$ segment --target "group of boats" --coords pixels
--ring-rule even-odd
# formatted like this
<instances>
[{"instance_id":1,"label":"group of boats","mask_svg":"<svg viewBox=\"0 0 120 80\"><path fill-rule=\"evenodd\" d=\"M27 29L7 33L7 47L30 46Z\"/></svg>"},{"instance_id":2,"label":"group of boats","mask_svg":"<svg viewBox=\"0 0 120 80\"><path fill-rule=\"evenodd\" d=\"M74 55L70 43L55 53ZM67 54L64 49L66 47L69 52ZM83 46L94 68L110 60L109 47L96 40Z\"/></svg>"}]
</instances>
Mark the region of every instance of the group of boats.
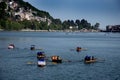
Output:
<instances>
[{"instance_id":1,"label":"group of boats","mask_svg":"<svg viewBox=\"0 0 120 80\"><path fill-rule=\"evenodd\" d=\"M47 62L46 64L46 56L44 52L37 52L37 65L40 67L46 66ZM86 63L93 63L97 61L96 57L95 59L94 56L85 56L84 61ZM61 56L53 55L55 56L51 56L51 61L55 63L62 63L62 58L59 57ZM13 44L9 44L8 47L8 49L14 49L15 47L15 45ZM80 52L82 49L81 47L76 47L76 52ZM35 48L36 50L35 45L31 45L30 50L35 50Z\"/></svg>"},{"instance_id":2,"label":"group of boats","mask_svg":"<svg viewBox=\"0 0 120 80\"><path fill-rule=\"evenodd\" d=\"M37 52L37 65L40 67L46 66L46 57L44 52ZM51 56L51 61L55 63L62 63L62 59L58 56L54 55L55 56Z\"/></svg>"}]
</instances>

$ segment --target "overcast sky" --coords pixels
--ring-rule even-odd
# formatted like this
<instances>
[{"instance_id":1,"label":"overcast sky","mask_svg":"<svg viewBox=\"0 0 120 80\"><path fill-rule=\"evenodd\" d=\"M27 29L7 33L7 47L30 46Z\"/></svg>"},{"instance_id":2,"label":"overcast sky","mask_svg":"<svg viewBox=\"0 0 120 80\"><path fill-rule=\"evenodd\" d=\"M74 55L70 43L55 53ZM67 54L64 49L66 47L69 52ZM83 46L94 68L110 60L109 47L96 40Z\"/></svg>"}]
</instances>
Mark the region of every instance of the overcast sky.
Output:
<instances>
[{"instance_id":1,"label":"overcast sky","mask_svg":"<svg viewBox=\"0 0 120 80\"><path fill-rule=\"evenodd\" d=\"M28 2L40 10L43 10L49 12L52 17L55 18L60 18L62 21L70 19L71 20L73 20L80 19L78 20L85 19L93 25L97 22L100 23L100 28L105 29L106 25L116 25L120 24L120 0L23 0L27 2Z\"/></svg>"}]
</instances>

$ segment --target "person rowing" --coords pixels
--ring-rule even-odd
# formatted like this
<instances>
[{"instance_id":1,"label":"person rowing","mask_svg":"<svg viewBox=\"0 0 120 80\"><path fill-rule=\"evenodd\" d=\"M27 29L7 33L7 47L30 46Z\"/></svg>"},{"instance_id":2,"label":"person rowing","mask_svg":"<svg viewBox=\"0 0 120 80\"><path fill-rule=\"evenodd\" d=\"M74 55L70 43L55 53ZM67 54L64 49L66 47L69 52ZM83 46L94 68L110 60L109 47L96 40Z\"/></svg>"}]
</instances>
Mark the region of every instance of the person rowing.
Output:
<instances>
[{"instance_id":1,"label":"person rowing","mask_svg":"<svg viewBox=\"0 0 120 80\"><path fill-rule=\"evenodd\" d=\"M91 63L96 62L96 58L93 57L95 56L87 56L84 58L84 62L87 63Z\"/></svg>"},{"instance_id":2,"label":"person rowing","mask_svg":"<svg viewBox=\"0 0 120 80\"><path fill-rule=\"evenodd\" d=\"M80 52L82 48L81 47L77 47L76 50L78 52Z\"/></svg>"}]
</instances>

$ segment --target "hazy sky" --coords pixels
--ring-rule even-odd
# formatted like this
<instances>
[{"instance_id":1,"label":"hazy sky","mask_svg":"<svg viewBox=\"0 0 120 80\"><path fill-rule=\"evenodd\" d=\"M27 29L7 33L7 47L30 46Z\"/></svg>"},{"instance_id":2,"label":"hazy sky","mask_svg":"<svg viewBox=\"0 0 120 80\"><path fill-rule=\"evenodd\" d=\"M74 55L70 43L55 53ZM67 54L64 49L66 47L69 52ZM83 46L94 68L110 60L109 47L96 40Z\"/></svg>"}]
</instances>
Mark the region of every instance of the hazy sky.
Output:
<instances>
[{"instance_id":1,"label":"hazy sky","mask_svg":"<svg viewBox=\"0 0 120 80\"><path fill-rule=\"evenodd\" d=\"M55 18L60 18L62 21L70 19L71 20L73 20L80 19L78 20L85 19L93 25L97 22L100 23L100 28L105 29L106 25L111 25L120 24L120 0L23 0L27 2L28 2L37 8L41 10L43 10L49 12L52 17Z\"/></svg>"}]
</instances>

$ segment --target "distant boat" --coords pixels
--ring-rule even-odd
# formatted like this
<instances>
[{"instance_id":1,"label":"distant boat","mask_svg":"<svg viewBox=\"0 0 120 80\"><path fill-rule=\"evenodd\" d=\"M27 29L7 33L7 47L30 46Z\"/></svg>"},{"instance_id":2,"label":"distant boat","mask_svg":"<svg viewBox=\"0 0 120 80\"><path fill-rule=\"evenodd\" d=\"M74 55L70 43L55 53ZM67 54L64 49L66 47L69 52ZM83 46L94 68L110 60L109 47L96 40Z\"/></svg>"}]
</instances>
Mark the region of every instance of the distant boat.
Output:
<instances>
[{"instance_id":1,"label":"distant boat","mask_svg":"<svg viewBox=\"0 0 120 80\"><path fill-rule=\"evenodd\" d=\"M84 62L87 63L93 63L97 61L97 58L94 58L94 56L90 57L92 56L87 56L84 58Z\"/></svg>"},{"instance_id":2,"label":"distant boat","mask_svg":"<svg viewBox=\"0 0 120 80\"><path fill-rule=\"evenodd\" d=\"M35 50L35 45L31 45L30 50Z\"/></svg>"},{"instance_id":3,"label":"distant boat","mask_svg":"<svg viewBox=\"0 0 120 80\"><path fill-rule=\"evenodd\" d=\"M46 63L45 59L39 59L37 63L37 64L39 67L43 67L47 64Z\"/></svg>"},{"instance_id":4,"label":"distant boat","mask_svg":"<svg viewBox=\"0 0 120 80\"><path fill-rule=\"evenodd\" d=\"M45 55L44 52L38 52L37 55L37 60L38 58L37 65L40 67L42 67L46 65Z\"/></svg>"},{"instance_id":5,"label":"distant boat","mask_svg":"<svg viewBox=\"0 0 120 80\"><path fill-rule=\"evenodd\" d=\"M76 50L78 52L79 52L83 49L81 47L77 47Z\"/></svg>"},{"instance_id":6,"label":"distant boat","mask_svg":"<svg viewBox=\"0 0 120 80\"><path fill-rule=\"evenodd\" d=\"M53 62L58 63L62 63L62 59L58 56L53 56L51 57L52 61Z\"/></svg>"},{"instance_id":7,"label":"distant boat","mask_svg":"<svg viewBox=\"0 0 120 80\"><path fill-rule=\"evenodd\" d=\"M15 48L14 44L9 44L8 47L8 49L14 49Z\"/></svg>"}]
</instances>

